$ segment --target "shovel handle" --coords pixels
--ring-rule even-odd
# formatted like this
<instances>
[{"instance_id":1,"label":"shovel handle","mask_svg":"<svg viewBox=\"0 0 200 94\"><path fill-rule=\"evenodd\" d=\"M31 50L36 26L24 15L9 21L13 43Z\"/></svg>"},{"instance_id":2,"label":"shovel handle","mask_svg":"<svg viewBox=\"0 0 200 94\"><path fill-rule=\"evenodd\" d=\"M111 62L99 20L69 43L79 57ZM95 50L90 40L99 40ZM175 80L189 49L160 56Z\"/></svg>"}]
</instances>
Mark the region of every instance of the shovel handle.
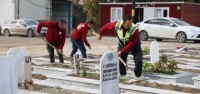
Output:
<instances>
[{"instance_id":1,"label":"shovel handle","mask_svg":"<svg viewBox=\"0 0 200 94\"><path fill-rule=\"evenodd\" d=\"M126 66L132 75L134 77L135 77L134 73L132 71L128 66L123 60L121 57L118 57L120 61L125 65L123 66ZM117 53L107 42L102 39L101 40L102 42L113 51L117 54ZM97 36L98 36L97 33L96 34L93 30L93 34Z\"/></svg>"},{"instance_id":2,"label":"shovel handle","mask_svg":"<svg viewBox=\"0 0 200 94\"><path fill-rule=\"evenodd\" d=\"M56 48L54 48L56 47L51 44L45 39L40 36L38 36L52 47L58 52L58 49ZM71 60L62 53L59 53L62 55L73 64L74 64Z\"/></svg>"}]
</instances>

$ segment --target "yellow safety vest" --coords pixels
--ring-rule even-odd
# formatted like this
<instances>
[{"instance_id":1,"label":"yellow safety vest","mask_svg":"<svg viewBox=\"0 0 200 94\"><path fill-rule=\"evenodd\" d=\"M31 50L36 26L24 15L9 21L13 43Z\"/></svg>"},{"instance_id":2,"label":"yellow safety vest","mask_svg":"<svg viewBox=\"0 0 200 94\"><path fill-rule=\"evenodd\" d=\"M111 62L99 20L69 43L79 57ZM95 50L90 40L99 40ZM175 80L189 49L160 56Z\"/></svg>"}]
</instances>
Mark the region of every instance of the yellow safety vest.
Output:
<instances>
[{"instance_id":1,"label":"yellow safety vest","mask_svg":"<svg viewBox=\"0 0 200 94\"><path fill-rule=\"evenodd\" d=\"M128 44L129 39L132 34L134 34L134 33L137 28L138 27L134 24L132 24L132 26L130 30L131 31L127 31L125 37L123 37L123 29L122 31L121 27L123 23L123 20L121 20L117 22L115 26L115 29L117 33L119 41L118 43L123 47Z\"/></svg>"}]
</instances>

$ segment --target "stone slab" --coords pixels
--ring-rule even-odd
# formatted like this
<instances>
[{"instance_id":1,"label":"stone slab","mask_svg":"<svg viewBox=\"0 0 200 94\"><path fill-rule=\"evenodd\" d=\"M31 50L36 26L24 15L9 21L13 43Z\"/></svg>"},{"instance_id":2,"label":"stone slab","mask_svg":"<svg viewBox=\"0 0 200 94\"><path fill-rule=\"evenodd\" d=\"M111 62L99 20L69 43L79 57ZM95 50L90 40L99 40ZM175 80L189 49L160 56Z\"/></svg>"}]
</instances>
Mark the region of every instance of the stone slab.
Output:
<instances>
[{"instance_id":1,"label":"stone slab","mask_svg":"<svg viewBox=\"0 0 200 94\"><path fill-rule=\"evenodd\" d=\"M194 80L194 85L199 87L200 85L200 75L196 77L191 78Z\"/></svg>"},{"instance_id":2,"label":"stone slab","mask_svg":"<svg viewBox=\"0 0 200 94\"><path fill-rule=\"evenodd\" d=\"M91 93L100 94L100 91L98 89L94 89L90 88L80 87L68 85L61 84L48 82L47 81L39 80L34 80L34 83L38 85L48 86L51 87L60 86L60 88L72 90L86 92Z\"/></svg>"},{"instance_id":3,"label":"stone slab","mask_svg":"<svg viewBox=\"0 0 200 94\"><path fill-rule=\"evenodd\" d=\"M41 92L31 91L20 89L18 89L18 94L51 94L49 93L45 93Z\"/></svg>"},{"instance_id":4,"label":"stone slab","mask_svg":"<svg viewBox=\"0 0 200 94\"><path fill-rule=\"evenodd\" d=\"M20 83L20 84L24 82L25 78L24 69L25 56L28 56L28 54L27 50L23 47L18 47L16 48L12 48L7 52L7 56L13 55L17 60L17 62L18 68L17 66L18 70L18 83Z\"/></svg>"},{"instance_id":5,"label":"stone slab","mask_svg":"<svg viewBox=\"0 0 200 94\"><path fill-rule=\"evenodd\" d=\"M50 60L48 58L44 58L38 57L40 58L33 58L33 60L45 61L50 63ZM68 63L71 64L71 62L66 60L64 60L64 63ZM55 62L59 62L59 60L57 59L55 59Z\"/></svg>"},{"instance_id":6,"label":"stone slab","mask_svg":"<svg viewBox=\"0 0 200 94\"><path fill-rule=\"evenodd\" d=\"M18 76L17 59L13 56L2 56L4 57L0 57L0 94L15 94L17 92L18 86L18 78L17 80Z\"/></svg>"},{"instance_id":7,"label":"stone slab","mask_svg":"<svg viewBox=\"0 0 200 94\"><path fill-rule=\"evenodd\" d=\"M71 69L58 68L45 66L44 67L40 67L32 66L33 70L32 72L34 72L38 74L49 75L62 75L62 76L73 73L74 71Z\"/></svg>"},{"instance_id":8,"label":"stone slab","mask_svg":"<svg viewBox=\"0 0 200 94\"><path fill-rule=\"evenodd\" d=\"M151 77L150 78L150 79L163 81L169 82L180 83L189 84L193 85L194 84L194 80L193 82L192 77L194 77L198 75L197 73L186 72L178 71L177 70L178 74L172 75L168 75L157 73L147 73L147 72L142 74L145 76Z\"/></svg>"},{"instance_id":9,"label":"stone slab","mask_svg":"<svg viewBox=\"0 0 200 94\"><path fill-rule=\"evenodd\" d=\"M48 76L48 82L50 82L58 84L63 84L73 86L83 87L88 88L99 89L100 87L100 81L98 80L89 79L76 77L64 76L66 77L64 77ZM127 92L134 92L132 93L138 92L135 94L140 94L142 92L144 94L163 94L163 92L167 92L169 94L188 94L190 93L185 93L174 91L172 91L160 89L145 87L135 85L131 85L119 84L120 91L121 90Z\"/></svg>"}]
</instances>

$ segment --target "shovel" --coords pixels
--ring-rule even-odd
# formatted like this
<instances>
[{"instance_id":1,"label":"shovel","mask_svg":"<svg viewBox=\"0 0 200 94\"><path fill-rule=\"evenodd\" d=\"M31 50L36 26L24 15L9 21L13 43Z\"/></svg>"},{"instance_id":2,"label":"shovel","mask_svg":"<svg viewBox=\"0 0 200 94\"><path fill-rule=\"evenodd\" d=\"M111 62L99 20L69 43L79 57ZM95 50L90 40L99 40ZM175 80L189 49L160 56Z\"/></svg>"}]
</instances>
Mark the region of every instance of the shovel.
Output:
<instances>
[{"instance_id":1,"label":"shovel","mask_svg":"<svg viewBox=\"0 0 200 94\"><path fill-rule=\"evenodd\" d=\"M45 39L40 36L39 37L47 43L58 52L58 49L56 48ZM63 58L66 58L68 60L73 64L74 64L72 60L68 57L66 56L62 53L59 53L65 57Z\"/></svg>"},{"instance_id":2,"label":"shovel","mask_svg":"<svg viewBox=\"0 0 200 94\"><path fill-rule=\"evenodd\" d=\"M138 79L133 79L126 82L124 83L126 84L130 84L135 83L139 81L145 80L146 79L139 80L132 71L131 68L130 69L126 63L125 63L121 57L118 57L119 59L128 70L131 74L133 77L133 78L137 78ZM101 40L102 42L113 51L117 54L117 53L107 42L102 39ZM97 36L97 35L93 30L93 34Z\"/></svg>"}]
</instances>

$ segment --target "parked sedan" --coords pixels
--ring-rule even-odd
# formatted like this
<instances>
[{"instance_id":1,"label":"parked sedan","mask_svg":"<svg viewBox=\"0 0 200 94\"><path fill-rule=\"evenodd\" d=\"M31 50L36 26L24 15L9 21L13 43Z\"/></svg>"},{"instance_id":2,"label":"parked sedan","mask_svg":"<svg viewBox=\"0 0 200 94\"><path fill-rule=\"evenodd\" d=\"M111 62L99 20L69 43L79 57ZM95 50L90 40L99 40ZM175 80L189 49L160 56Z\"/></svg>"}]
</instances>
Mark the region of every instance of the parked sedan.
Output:
<instances>
[{"instance_id":1,"label":"parked sedan","mask_svg":"<svg viewBox=\"0 0 200 94\"><path fill-rule=\"evenodd\" d=\"M140 33L140 37L142 41L146 41L150 38L157 39L157 41L162 41L164 39L175 39L179 42L186 42L187 40L191 40L195 42L195 43L199 43L200 41L200 27L198 27L191 25L188 23L182 20L177 18L167 17L164 17L160 18L151 18L143 21L139 23L137 23L137 25L139 28Z\"/></svg>"},{"instance_id":2,"label":"parked sedan","mask_svg":"<svg viewBox=\"0 0 200 94\"><path fill-rule=\"evenodd\" d=\"M38 21L30 19L15 19L17 20L13 20L9 22L1 27L1 33L5 35L7 37L8 37L12 35L20 35L30 37L34 37L36 32L37 27L39 23ZM43 27L41 31L41 34L44 35L46 34L47 30L47 28Z\"/></svg>"}]
</instances>

